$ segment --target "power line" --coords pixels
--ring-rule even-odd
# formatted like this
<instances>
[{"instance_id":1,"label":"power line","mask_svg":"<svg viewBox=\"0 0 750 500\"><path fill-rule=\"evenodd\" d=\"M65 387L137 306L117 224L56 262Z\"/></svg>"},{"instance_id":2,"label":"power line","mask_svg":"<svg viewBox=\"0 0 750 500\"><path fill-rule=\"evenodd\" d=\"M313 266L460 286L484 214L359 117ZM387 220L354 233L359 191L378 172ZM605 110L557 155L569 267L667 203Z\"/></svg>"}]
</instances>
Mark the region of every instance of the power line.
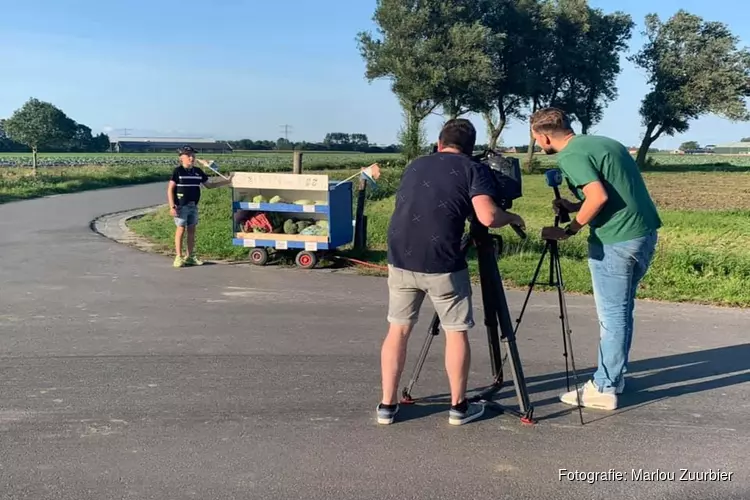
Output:
<instances>
[{"instance_id":1,"label":"power line","mask_svg":"<svg viewBox=\"0 0 750 500\"><path fill-rule=\"evenodd\" d=\"M289 133L292 128L292 126L287 124L283 125L281 125L281 128L283 131L284 136L286 141L288 142L289 140Z\"/></svg>"}]
</instances>

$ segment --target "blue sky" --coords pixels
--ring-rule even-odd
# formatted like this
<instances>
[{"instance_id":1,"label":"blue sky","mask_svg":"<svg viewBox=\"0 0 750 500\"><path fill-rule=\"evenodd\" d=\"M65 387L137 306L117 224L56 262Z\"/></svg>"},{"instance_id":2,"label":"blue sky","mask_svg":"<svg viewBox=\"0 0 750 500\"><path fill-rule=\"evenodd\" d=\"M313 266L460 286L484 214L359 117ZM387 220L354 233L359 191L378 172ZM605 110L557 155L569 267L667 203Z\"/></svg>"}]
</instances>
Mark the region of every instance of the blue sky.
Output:
<instances>
[{"instance_id":1,"label":"blue sky","mask_svg":"<svg viewBox=\"0 0 750 500\"><path fill-rule=\"evenodd\" d=\"M23 2L7 2L0 17L0 67L2 71L0 117L7 117L32 96L55 103L74 119L90 126L94 131L128 129L130 134L186 135L224 138L276 139L282 135L282 124L291 125L290 140L322 140L326 132L366 133L372 142L383 144L395 142L402 119L399 107L386 81L367 83L355 39L357 31L373 29L374 0L287 0L279 3L244 0L163 0L116 2L85 0L27 0ZM642 44L641 32L645 15L651 11L667 18L681 7L708 19L726 22L745 44L750 45L750 9L742 8L743 0L629 0L625 2L593 0L589 3L606 11L626 9L638 24L632 43L633 52ZM626 62L618 83L620 99L610 104L603 121L592 130L631 145L639 143L642 132L638 108L647 89L644 76ZM687 135L658 140L656 148L674 148L685 140L696 140L703 144L730 142L750 135L750 124L733 124L720 118L707 117L693 123ZM504 135L504 144L527 144L527 123L512 122ZM434 115L425 124L430 141L437 135L442 118ZM474 116L481 142L485 137L483 121Z\"/></svg>"}]
</instances>

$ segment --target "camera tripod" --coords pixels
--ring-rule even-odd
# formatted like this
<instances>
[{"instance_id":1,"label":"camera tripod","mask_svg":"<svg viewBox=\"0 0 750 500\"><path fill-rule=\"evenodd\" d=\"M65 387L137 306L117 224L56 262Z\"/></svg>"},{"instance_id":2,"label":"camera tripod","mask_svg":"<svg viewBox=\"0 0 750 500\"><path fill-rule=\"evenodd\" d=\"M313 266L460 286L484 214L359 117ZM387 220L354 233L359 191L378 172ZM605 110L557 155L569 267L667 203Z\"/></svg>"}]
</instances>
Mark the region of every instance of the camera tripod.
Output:
<instances>
[{"instance_id":1,"label":"camera tripod","mask_svg":"<svg viewBox=\"0 0 750 500\"><path fill-rule=\"evenodd\" d=\"M530 285L516 324L515 335L521 322L530 298L531 294L539 276L545 257L549 252L550 260L550 275L549 286L556 287L558 298L563 341L563 355L565 359L566 371L566 387L570 392L570 380L568 360L568 349L570 349L570 364L574 377L581 425L583 425L582 406L577 372L575 366L572 344L570 326L568 321L567 308L564 293L564 289L558 244L557 240L547 240ZM558 227L559 215L555 222L555 227Z\"/></svg>"},{"instance_id":2,"label":"camera tripod","mask_svg":"<svg viewBox=\"0 0 750 500\"><path fill-rule=\"evenodd\" d=\"M482 402L501 413L510 413L520 418L522 423L534 425L533 408L530 404L525 380L502 280L497 263L498 256L502 247L502 240L500 236L489 234L488 228L471 219L469 234L464 236L461 248L462 253L466 254L470 245L474 245L477 255L484 312L484 322L487 330L493 381L487 389L467 399L471 402ZM429 326L427 335L408 386L403 389L401 404L412 404L416 401L411 397L411 392L419 376L434 337L439 335L440 321L436 312ZM501 344L505 346L506 356L509 360L519 407L518 411L501 405L492 400L493 396L502 389L504 383ZM526 235L518 228L513 228L524 239ZM499 336L498 326L503 334Z\"/></svg>"}]
</instances>

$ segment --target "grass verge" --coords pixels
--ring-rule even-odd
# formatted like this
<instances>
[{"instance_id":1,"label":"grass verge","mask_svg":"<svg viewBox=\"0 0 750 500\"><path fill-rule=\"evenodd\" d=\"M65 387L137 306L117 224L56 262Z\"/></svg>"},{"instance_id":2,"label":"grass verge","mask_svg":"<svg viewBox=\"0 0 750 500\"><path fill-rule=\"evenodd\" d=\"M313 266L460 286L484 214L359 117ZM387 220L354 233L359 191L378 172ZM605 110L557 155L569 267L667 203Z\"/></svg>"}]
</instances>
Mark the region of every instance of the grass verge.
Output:
<instances>
[{"instance_id":1,"label":"grass verge","mask_svg":"<svg viewBox=\"0 0 750 500\"><path fill-rule=\"evenodd\" d=\"M36 176L31 174L31 169L10 167L0 168L0 203L4 203L59 194L65 194L90 190L147 183L161 181L170 176L171 168L153 166L125 167L113 167L90 166L48 169L39 169Z\"/></svg>"},{"instance_id":2,"label":"grass verge","mask_svg":"<svg viewBox=\"0 0 750 500\"><path fill-rule=\"evenodd\" d=\"M750 306L750 178L749 172L646 172L645 178L659 206L664 223L655 260L639 291L639 298L680 302L691 302L730 306ZM514 210L523 216L527 224L528 239L522 241L510 230L501 230L506 245L499 266L508 287L527 287L532 276L544 244L539 237L540 229L552 222L551 202L552 194L540 175L527 175L524 179L524 197L515 203ZM201 209L201 223L198 230L197 250L204 258L235 261L247 259L248 250L231 244L231 199L229 189L205 191ZM393 205L392 194L398 184L399 170L385 170L379 182L380 190L370 193L367 209L369 251L363 257L372 263L385 264L386 232ZM566 287L570 292L588 294L592 292L587 260L586 238L583 234L560 245ZM130 223L131 229L170 252L173 244L174 224L166 209L162 209ZM344 178L355 172L339 171L326 172L334 179ZM476 261L470 258L470 269L476 279Z\"/></svg>"}]
</instances>

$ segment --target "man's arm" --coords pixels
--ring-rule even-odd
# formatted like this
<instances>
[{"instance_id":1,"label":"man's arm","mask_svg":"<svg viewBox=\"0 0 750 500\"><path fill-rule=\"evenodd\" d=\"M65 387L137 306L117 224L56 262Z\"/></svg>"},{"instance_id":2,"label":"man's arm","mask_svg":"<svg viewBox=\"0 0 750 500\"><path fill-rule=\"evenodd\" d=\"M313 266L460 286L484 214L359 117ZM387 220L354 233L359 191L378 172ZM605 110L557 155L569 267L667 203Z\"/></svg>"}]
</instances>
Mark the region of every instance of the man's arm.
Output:
<instances>
[{"instance_id":1,"label":"man's arm","mask_svg":"<svg viewBox=\"0 0 750 500\"><path fill-rule=\"evenodd\" d=\"M493 200L495 193L495 184L490 172L484 167L480 166L470 170L470 184L469 193L476 216L480 223L487 227L498 228L511 224L523 228L525 225L523 219L519 216L501 209Z\"/></svg>"},{"instance_id":2,"label":"man's arm","mask_svg":"<svg viewBox=\"0 0 750 500\"><path fill-rule=\"evenodd\" d=\"M476 216L480 223L487 227L496 228L500 228L510 224L517 226L523 229L525 225L523 219L518 215L501 209L489 195L477 195L472 198L472 202Z\"/></svg>"},{"instance_id":3,"label":"man's arm","mask_svg":"<svg viewBox=\"0 0 750 500\"><path fill-rule=\"evenodd\" d=\"M548 240L561 240L566 239L576 234L584 227L590 223L602 209L608 201L608 194L590 157L584 155L564 156L560 161L560 168L573 186L581 188L584 193L584 201L576 206L577 210L569 210L577 213L567 228L555 227L545 227L542 231L542 238ZM553 204L565 206L561 201L557 200Z\"/></svg>"},{"instance_id":4,"label":"man's arm","mask_svg":"<svg viewBox=\"0 0 750 500\"><path fill-rule=\"evenodd\" d=\"M577 213L571 222L570 229L573 233L577 233L584 227L589 224L602 209L608 200L607 192L590 157L581 155L563 157L561 161L561 168L573 186L581 188L584 194L584 200L575 207Z\"/></svg>"},{"instance_id":5,"label":"man's arm","mask_svg":"<svg viewBox=\"0 0 750 500\"><path fill-rule=\"evenodd\" d=\"M608 199L608 195L601 181L597 180L584 185L582 189L586 198L582 203L576 215L571 222L570 230L576 233L591 222L607 203Z\"/></svg>"}]
</instances>

